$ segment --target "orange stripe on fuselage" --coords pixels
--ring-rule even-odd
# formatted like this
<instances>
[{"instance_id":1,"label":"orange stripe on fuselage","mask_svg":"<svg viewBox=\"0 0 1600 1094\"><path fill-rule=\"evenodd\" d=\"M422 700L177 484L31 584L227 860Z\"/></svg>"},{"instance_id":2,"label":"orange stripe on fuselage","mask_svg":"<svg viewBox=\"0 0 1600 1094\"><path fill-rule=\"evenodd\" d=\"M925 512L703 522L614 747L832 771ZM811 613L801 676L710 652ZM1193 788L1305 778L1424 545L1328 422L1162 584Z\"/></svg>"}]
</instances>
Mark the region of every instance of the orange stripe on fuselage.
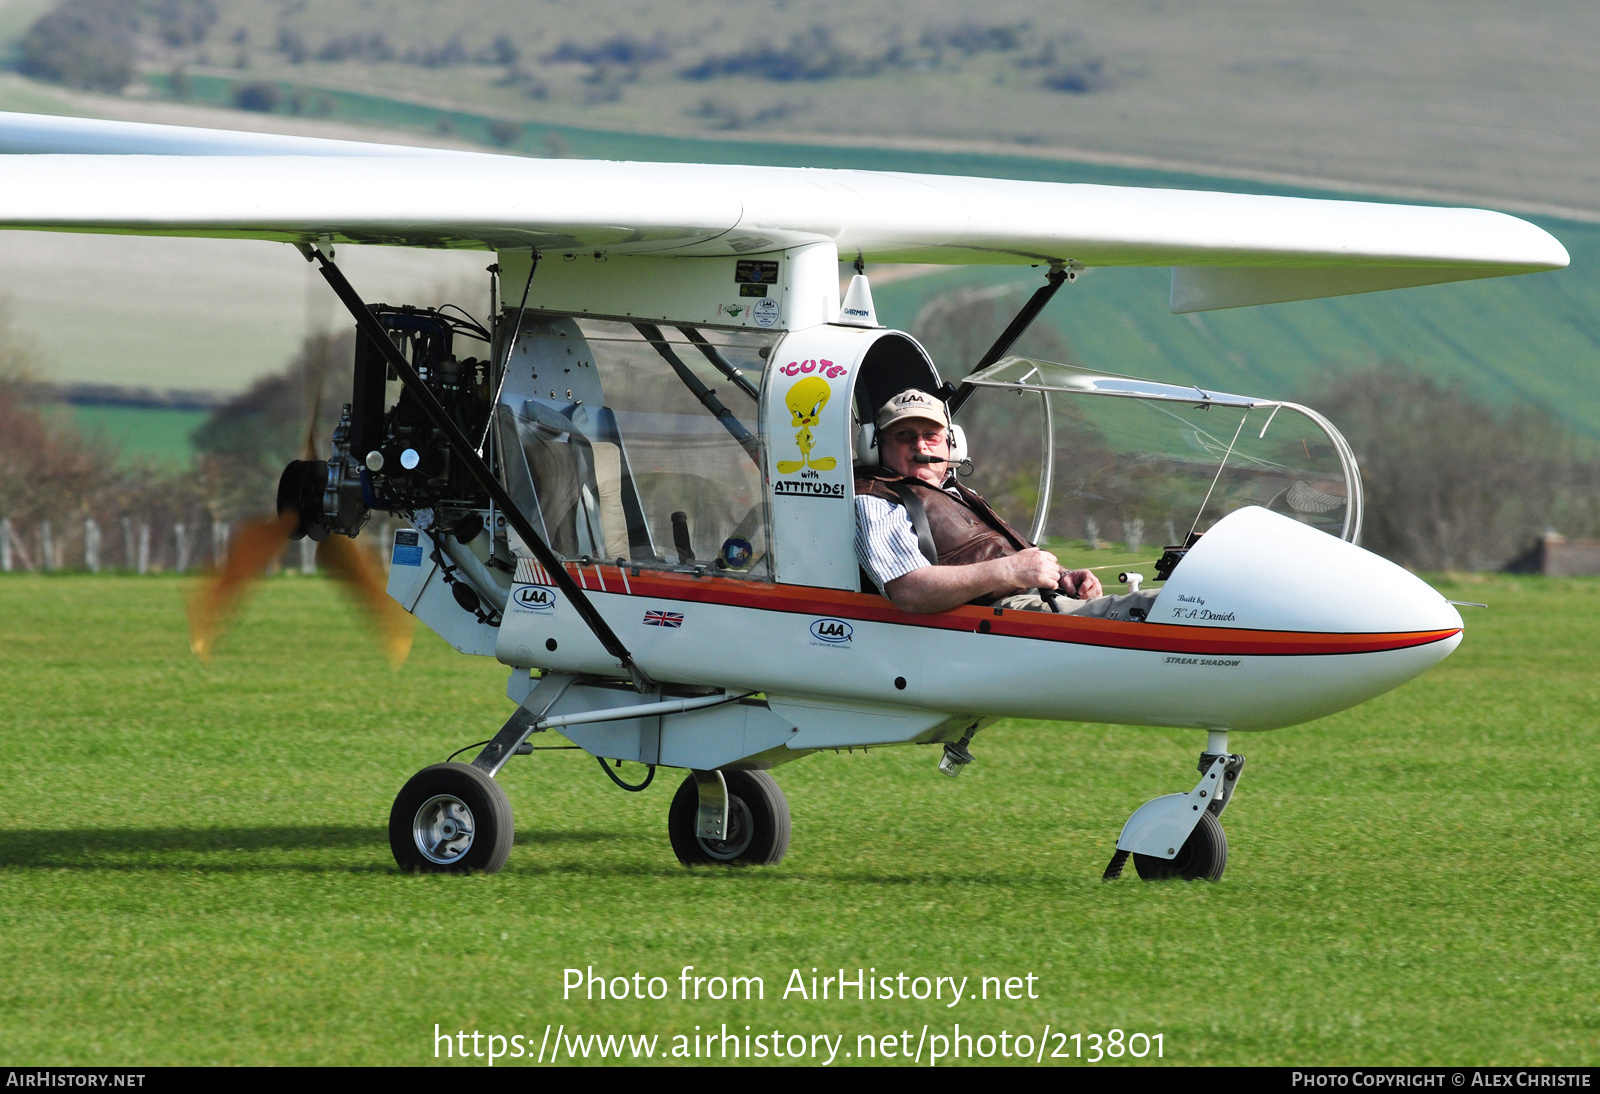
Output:
<instances>
[{"instance_id":1,"label":"orange stripe on fuselage","mask_svg":"<svg viewBox=\"0 0 1600 1094\"><path fill-rule=\"evenodd\" d=\"M1097 619L1019 610L996 612L993 608L967 605L942 613L910 614L896 608L882 596L840 590L777 584L642 569L635 575L630 568L626 595L772 611L976 633L986 621L992 635L1155 652L1281 656L1379 652L1430 644L1457 635L1459 628L1426 631L1363 633L1304 632L1192 626ZM605 567L618 571L616 581L605 586L616 594L624 585L619 567ZM568 563L569 572L578 577L582 568Z\"/></svg>"}]
</instances>

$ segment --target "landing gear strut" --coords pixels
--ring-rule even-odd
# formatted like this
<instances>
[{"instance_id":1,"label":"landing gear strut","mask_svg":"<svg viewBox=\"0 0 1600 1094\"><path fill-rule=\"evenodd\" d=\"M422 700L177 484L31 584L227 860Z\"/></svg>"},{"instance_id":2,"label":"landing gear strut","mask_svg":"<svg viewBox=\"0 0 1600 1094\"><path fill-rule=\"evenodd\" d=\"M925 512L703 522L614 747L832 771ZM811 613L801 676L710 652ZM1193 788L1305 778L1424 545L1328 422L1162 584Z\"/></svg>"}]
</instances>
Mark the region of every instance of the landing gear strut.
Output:
<instances>
[{"instance_id":1,"label":"landing gear strut","mask_svg":"<svg viewBox=\"0 0 1600 1094\"><path fill-rule=\"evenodd\" d=\"M1102 878L1108 882L1120 877L1130 853L1141 880L1220 880L1227 862L1227 840L1219 818L1231 800L1246 758L1227 752L1227 731L1210 731L1207 750L1199 759L1200 782L1187 794L1166 795L1146 803L1130 817L1120 834L1116 851Z\"/></svg>"}]
</instances>

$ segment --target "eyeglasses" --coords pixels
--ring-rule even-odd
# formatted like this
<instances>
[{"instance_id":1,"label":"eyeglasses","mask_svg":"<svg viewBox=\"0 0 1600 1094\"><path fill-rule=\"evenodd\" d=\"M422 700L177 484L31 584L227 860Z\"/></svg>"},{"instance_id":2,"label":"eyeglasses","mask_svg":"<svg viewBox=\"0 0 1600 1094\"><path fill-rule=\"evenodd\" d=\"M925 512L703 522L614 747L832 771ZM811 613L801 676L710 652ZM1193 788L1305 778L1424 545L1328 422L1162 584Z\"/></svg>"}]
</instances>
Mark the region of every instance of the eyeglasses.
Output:
<instances>
[{"instance_id":1,"label":"eyeglasses","mask_svg":"<svg viewBox=\"0 0 1600 1094\"><path fill-rule=\"evenodd\" d=\"M911 445L916 443L919 439L924 442L935 445L943 443L947 437L944 430L915 431L911 430L900 430L891 434L892 438L902 445Z\"/></svg>"}]
</instances>

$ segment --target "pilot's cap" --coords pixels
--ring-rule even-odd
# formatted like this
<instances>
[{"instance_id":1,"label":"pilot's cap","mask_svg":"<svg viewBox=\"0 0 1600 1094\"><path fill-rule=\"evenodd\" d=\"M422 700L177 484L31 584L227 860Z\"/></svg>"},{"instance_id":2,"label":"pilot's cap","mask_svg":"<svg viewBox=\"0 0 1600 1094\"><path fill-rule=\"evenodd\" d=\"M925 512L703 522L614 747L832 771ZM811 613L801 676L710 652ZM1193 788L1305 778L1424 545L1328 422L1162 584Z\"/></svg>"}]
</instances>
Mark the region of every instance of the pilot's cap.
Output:
<instances>
[{"instance_id":1,"label":"pilot's cap","mask_svg":"<svg viewBox=\"0 0 1600 1094\"><path fill-rule=\"evenodd\" d=\"M949 420L945 405L941 400L919 389L909 388L894 396L881 407L875 418L876 426L880 432L901 421L914 418L932 420L948 428Z\"/></svg>"}]
</instances>

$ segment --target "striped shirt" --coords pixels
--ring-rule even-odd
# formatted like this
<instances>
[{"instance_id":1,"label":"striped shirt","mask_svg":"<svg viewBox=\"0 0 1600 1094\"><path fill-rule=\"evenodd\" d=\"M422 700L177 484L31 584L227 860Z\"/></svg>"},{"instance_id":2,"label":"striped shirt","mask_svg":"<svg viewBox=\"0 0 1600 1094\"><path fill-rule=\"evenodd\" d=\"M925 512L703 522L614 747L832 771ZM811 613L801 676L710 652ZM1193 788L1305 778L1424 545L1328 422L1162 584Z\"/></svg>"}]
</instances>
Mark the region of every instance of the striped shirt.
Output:
<instances>
[{"instance_id":1,"label":"striped shirt","mask_svg":"<svg viewBox=\"0 0 1600 1094\"><path fill-rule=\"evenodd\" d=\"M921 552L913 525L905 507L871 495L857 495L855 499L857 517L856 554L861 567L871 576L882 593L887 583L915 570L931 564Z\"/></svg>"},{"instance_id":2,"label":"striped shirt","mask_svg":"<svg viewBox=\"0 0 1600 1094\"><path fill-rule=\"evenodd\" d=\"M915 529L905 507L870 495L857 495L855 499L857 516L856 554L861 567L873 578L881 593L887 583L915 570L931 564L921 552ZM948 477L942 489L960 501L961 497Z\"/></svg>"}]
</instances>

